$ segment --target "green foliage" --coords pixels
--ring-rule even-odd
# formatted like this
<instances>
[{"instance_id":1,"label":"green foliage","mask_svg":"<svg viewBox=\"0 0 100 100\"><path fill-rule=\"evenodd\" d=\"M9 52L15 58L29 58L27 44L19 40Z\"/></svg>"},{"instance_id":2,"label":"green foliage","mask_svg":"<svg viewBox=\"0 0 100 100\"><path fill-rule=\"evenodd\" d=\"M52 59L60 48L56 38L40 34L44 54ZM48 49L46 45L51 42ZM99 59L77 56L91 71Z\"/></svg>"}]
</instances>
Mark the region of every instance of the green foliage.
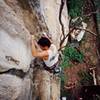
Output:
<instances>
[{"instance_id":1,"label":"green foliage","mask_svg":"<svg viewBox=\"0 0 100 100\"><path fill-rule=\"evenodd\" d=\"M67 76L64 75L66 74L62 74L60 78L61 78L62 87L63 85L64 87L65 80L67 80Z\"/></svg>"},{"instance_id":2,"label":"green foliage","mask_svg":"<svg viewBox=\"0 0 100 100\"><path fill-rule=\"evenodd\" d=\"M77 51L75 48L71 47L70 48L69 46L65 48L63 52L63 57L62 58L61 65L62 69L69 67L73 66L71 65L71 61L73 61L82 62L84 58L83 54ZM63 73L63 75L61 75L61 83L64 84L66 79L67 79L67 75L66 77Z\"/></svg>"},{"instance_id":3,"label":"green foliage","mask_svg":"<svg viewBox=\"0 0 100 100\"><path fill-rule=\"evenodd\" d=\"M68 57L64 55L63 55L61 63L62 68L64 69L66 67L70 67L71 66L70 62L69 57Z\"/></svg>"},{"instance_id":4,"label":"green foliage","mask_svg":"<svg viewBox=\"0 0 100 100\"><path fill-rule=\"evenodd\" d=\"M73 18L77 17L82 15L82 11L83 3L84 0L68 0L68 7L69 15Z\"/></svg>"},{"instance_id":5,"label":"green foliage","mask_svg":"<svg viewBox=\"0 0 100 100\"><path fill-rule=\"evenodd\" d=\"M70 61L71 62L72 61L76 61L81 63L83 61L84 57L82 53L77 51L75 48L71 47L66 47L63 52L62 62L61 65L63 68L67 67L71 67Z\"/></svg>"},{"instance_id":6,"label":"green foliage","mask_svg":"<svg viewBox=\"0 0 100 100\"><path fill-rule=\"evenodd\" d=\"M99 10L100 8L100 0L94 0L95 5L97 10ZM98 23L100 23L100 13L97 13L96 15Z\"/></svg>"},{"instance_id":7,"label":"green foliage","mask_svg":"<svg viewBox=\"0 0 100 100\"><path fill-rule=\"evenodd\" d=\"M78 71L78 75L80 78L80 84L85 86L92 85L93 85L93 79L92 75L88 74L90 73L85 71L80 71L79 73Z\"/></svg>"},{"instance_id":8,"label":"green foliage","mask_svg":"<svg viewBox=\"0 0 100 100\"><path fill-rule=\"evenodd\" d=\"M77 62L82 62L83 60L83 54L79 52L74 48L73 47L69 47L67 48L66 46L64 53L65 56L69 57L70 60L79 61Z\"/></svg>"}]
</instances>

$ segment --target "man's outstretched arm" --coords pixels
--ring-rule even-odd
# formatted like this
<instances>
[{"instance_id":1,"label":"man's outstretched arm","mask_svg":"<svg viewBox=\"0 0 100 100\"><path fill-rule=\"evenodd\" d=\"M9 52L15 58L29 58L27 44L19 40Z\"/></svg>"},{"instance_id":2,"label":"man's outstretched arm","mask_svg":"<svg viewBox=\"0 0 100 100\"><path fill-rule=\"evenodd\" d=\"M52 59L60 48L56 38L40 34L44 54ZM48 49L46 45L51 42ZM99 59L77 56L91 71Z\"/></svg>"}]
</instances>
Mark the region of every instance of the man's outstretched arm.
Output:
<instances>
[{"instance_id":1,"label":"man's outstretched arm","mask_svg":"<svg viewBox=\"0 0 100 100\"><path fill-rule=\"evenodd\" d=\"M36 57L37 53L37 48L36 50L35 43L34 36L32 34L31 39L31 51L33 56Z\"/></svg>"},{"instance_id":2,"label":"man's outstretched arm","mask_svg":"<svg viewBox=\"0 0 100 100\"><path fill-rule=\"evenodd\" d=\"M37 57L43 58L48 56L48 52L46 51L38 51L35 46L35 42L34 37L32 34L31 41L31 48L32 56Z\"/></svg>"}]
</instances>

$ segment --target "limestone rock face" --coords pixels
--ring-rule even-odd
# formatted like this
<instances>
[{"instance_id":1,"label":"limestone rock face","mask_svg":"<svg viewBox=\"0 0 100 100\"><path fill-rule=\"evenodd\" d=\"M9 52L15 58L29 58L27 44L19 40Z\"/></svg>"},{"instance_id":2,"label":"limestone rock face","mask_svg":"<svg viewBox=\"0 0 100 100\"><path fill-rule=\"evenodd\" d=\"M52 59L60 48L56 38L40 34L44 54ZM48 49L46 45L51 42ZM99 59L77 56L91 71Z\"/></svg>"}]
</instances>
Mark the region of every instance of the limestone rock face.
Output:
<instances>
[{"instance_id":1,"label":"limestone rock face","mask_svg":"<svg viewBox=\"0 0 100 100\"><path fill-rule=\"evenodd\" d=\"M29 42L30 38L29 31L25 26L24 21L23 21L21 16L17 15L13 9L9 6L7 4L4 0L0 0L0 72L3 72L8 70L9 69L14 68L24 70L22 71L27 72L29 70L30 64L32 58L31 55ZM0 74L0 100L31 100L30 91L31 91L30 87L31 82L30 78L26 78L22 79L17 76L9 74ZM13 0L15 1L17 0ZM19 14L21 14L20 12Z\"/></svg>"},{"instance_id":2,"label":"limestone rock face","mask_svg":"<svg viewBox=\"0 0 100 100\"><path fill-rule=\"evenodd\" d=\"M69 30L69 22L67 9L66 0L28 0L31 2L30 5L33 10L33 11L37 17L41 30L40 28L40 32L47 32L48 35L49 33L52 38L53 42L57 47L58 48L59 48L60 40L61 39L63 38L63 33L64 35L68 34ZM66 39L64 44L66 44L67 40Z\"/></svg>"},{"instance_id":3,"label":"limestone rock face","mask_svg":"<svg viewBox=\"0 0 100 100\"><path fill-rule=\"evenodd\" d=\"M0 100L32 100L31 92L32 94L31 89L31 84L30 86L31 82L30 79L24 78L23 80L18 77L11 75L7 74L3 74L1 75L0 76Z\"/></svg>"},{"instance_id":4,"label":"limestone rock face","mask_svg":"<svg viewBox=\"0 0 100 100\"><path fill-rule=\"evenodd\" d=\"M68 29L69 24L68 17L67 13L66 0L55 0L0 0L0 72L3 72L13 68L22 70L25 72L29 71L30 65L32 58L30 44L30 32L34 32L33 33L36 37L37 38L41 36L42 32L46 32L47 34L51 35L53 41L55 45L59 48L60 40L60 38L64 38L62 34L66 35L67 34L69 30ZM38 89L42 91L40 91L38 96L40 96L41 100L58 100L60 90L60 86L58 81L54 78L51 81L51 74L44 70L40 71L40 66L38 71L38 68L36 76L35 73L31 73L31 77L33 74L34 78L32 83L32 79L29 76L29 74L22 79L15 75L7 74L0 74L0 100L37 100L33 98L38 94L31 95L31 90L35 91L33 87L31 87L31 84L35 84L36 80L40 81L41 80L43 84L39 84ZM52 85L52 91L54 88L55 92L50 92L51 87ZM48 88L43 88L46 86ZM57 91L59 92L57 94L56 90ZM35 67L37 68L37 64ZM45 90L49 90L48 92ZM54 77L53 74L52 77Z\"/></svg>"},{"instance_id":5,"label":"limestone rock face","mask_svg":"<svg viewBox=\"0 0 100 100\"><path fill-rule=\"evenodd\" d=\"M41 11L43 15L47 26L50 34L51 34L54 42L57 46L58 48L59 46L60 41L61 33L62 35L64 30L64 34L67 34L68 32L68 25L69 27L68 23L69 24L68 20L67 9L65 0L61 0L63 1L59 0L49 0L51 1L47 0L40 0L41 7ZM62 12L60 12L62 4L62 1L64 2L64 5L62 9Z\"/></svg>"},{"instance_id":6,"label":"limestone rock face","mask_svg":"<svg viewBox=\"0 0 100 100\"><path fill-rule=\"evenodd\" d=\"M4 1L5 0L1 0L0 3L0 71L2 70L6 70L10 68L14 68L23 69L25 71L27 71L28 70L31 59L31 55L30 51L29 42L30 37L29 32L26 28L22 19L18 16L17 15L13 10L12 8L7 5Z\"/></svg>"},{"instance_id":7,"label":"limestone rock face","mask_svg":"<svg viewBox=\"0 0 100 100\"><path fill-rule=\"evenodd\" d=\"M30 46L29 42L30 36L29 32L36 32L34 34L38 35L40 33L44 31L48 31L48 34L51 34L53 41L58 48L59 48L61 33L62 35L62 27L63 29L64 34L68 34L68 19L66 3L64 4L61 15L60 15L61 1L59 0L53 0L49 1L41 0L28 0L30 1L25 0L30 4L29 7L31 7L32 8L33 14L30 12L28 7L27 8L23 8L22 5L19 4L24 2L20 2L20 3L16 0L1 0L0 3L0 67L1 65L0 70L5 70L6 67L8 69L13 67L14 68L22 69L25 71L27 71L28 70L31 59ZM7 57L11 59L13 60L8 61ZM61 25L60 20L62 21L63 27ZM59 20L59 15L62 18L60 19ZM34 23L35 22L37 23ZM32 30L33 28L33 31Z\"/></svg>"}]
</instances>

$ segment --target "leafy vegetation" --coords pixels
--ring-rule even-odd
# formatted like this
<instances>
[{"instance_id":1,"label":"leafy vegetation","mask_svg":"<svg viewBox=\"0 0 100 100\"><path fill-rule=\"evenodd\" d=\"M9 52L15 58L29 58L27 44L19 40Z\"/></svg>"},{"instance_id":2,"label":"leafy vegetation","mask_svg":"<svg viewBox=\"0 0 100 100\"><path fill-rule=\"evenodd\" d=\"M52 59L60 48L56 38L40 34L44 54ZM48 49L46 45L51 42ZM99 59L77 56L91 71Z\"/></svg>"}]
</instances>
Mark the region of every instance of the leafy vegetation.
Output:
<instances>
[{"instance_id":1,"label":"leafy vegetation","mask_svg":"<svg viewBox=\"0 0 100 100\"><path fill-rule=\"evenodd\" d=\"M64 74L65 73L61 74L60 79L61 77L61 87L63 87L65 82L66 79L67 81L68 77Z\"/></svg>"},{"instance_id":2,"label":"leafy vegetation","mask_svg":"<svg viewBox=\"0 0 100 100\"><path fill-rule=\"evenodd\" d=\"M72 47L67 47L69 48L65 48L64 55L67 55L65 56L69 57L70 60L74 60L80 62L84 61L83 60L83 54L79 52L74 48Z\"/></svg>"},{"instance_id":3,"label":"leafy vegetation","mask_svg":"<svg viewBox=\"0 0 100 100\"><path fill-rule=\"evenodd\" d=\"M67 67L71 67L72 66L70 62L73 61L80 62L81 63L82 62L84 58L83 53L77 51L75 48L71 47L70 48L69 46L65 48L63 52L63 55L61 65L63 68Z\"/></svg>"},{"instance_id":4,"label":"leafy vegetation","mask_svg":"<svg viewBox=\"0 0 100 100\"><path fill-rule=\"evenodd\" d=\"M94 0L95 5L97 10L99 10L100 8L100 0ZM97 20L97 22L100 23L100 13L98 13L96 14Z\"/></svg>"},{"instance_id":5,"label":"leafy vegetation","mask_svg":"<svg viewBox=\"0 0 100 100\"><path fill-rule=\"evenodd\" d=\"M77 17L82 15L82 9L84 1L85 0L68 0L68 7L69 15L73 18Z\"/></svg>"}]
</instances>

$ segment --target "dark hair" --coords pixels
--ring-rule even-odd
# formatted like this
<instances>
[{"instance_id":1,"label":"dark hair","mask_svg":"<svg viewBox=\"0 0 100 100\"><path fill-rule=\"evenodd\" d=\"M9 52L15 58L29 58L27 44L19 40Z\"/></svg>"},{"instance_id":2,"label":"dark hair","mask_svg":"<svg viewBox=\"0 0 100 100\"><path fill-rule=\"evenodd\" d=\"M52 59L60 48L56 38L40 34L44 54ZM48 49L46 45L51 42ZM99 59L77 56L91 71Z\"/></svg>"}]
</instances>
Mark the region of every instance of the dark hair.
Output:
<instances>
[{"instance_id":1,"label":"dark hair","mask_svg":"<svg viewBox=\"0 0 100 100\"><path fill-rule=\"evenodd\" d=\"M50 47L51 43L49 39L45 37L41 37L38 42L39 45L43 47L47 46Z\"/></svg>"}]
</instances>

